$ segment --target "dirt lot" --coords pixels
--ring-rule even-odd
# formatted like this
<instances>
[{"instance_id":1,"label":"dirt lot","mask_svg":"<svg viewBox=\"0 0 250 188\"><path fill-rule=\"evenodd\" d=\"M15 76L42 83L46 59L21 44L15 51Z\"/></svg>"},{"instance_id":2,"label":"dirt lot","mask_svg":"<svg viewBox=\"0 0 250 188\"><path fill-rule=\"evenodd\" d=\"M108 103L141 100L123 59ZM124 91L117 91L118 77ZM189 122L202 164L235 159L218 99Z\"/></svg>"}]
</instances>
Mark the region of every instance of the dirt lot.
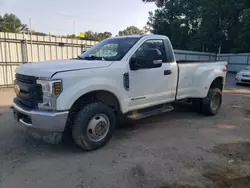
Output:
<instances>
[{"instance_id":1,"label":"dirt lot","mask_svg":"<svg viewBox=\"0 0 250 188\"><path fill-rule=\"evenodd\" d=\"M14 93L10 90L0 91L0 188L58 188L86 188L90 187L97 188L103 187L136 188L142 187L151 188L200 188L204 187L233 188L239 188L250 187L250 87L241 86L237 92L231 90L225 93L222 109L216 117L207 117L197 114L187 105L180 106L176 111L146 119L138 122L133 126L118 130L109 144L105 147L99 150L87 153L82 151L71 144L50 145L34 139L26 133L25 128L14 121L9 107ZM229 86L234 87L233 81L229 80Z\"/></svg>"}]
</instances>

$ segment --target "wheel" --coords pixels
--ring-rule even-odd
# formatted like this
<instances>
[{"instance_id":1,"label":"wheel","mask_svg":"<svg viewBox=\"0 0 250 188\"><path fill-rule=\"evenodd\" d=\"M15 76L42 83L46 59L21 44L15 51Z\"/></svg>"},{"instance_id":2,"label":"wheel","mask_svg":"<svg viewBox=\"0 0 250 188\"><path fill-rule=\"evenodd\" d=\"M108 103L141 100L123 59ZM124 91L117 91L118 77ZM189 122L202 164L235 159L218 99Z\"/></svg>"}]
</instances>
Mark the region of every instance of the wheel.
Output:
<instances>
[{"instance_id":1,"label":"wheel","mask_svg":"<svg viewBox=\"0 0 250 188\"><path fill-rule=\"evenodd\" d=\"M114 112L110 108L105 105L101 103L91 103L93 104L88 104L81 109L77 114L75 122L73 125L72 130L72 135L75 142L78 146L85 150L89 151L98 149L102 147L111 139L112 135L114 129L116 124L116 120Z\"/></svg>"},{"instance_id":2,"label":"wheel","mask_svg":"<svg viewBox=\"0 0 250 188\"><path fill-rule=\"evenodd\" d=\"M222 102L222 93L220 89L216 88L214 89L210 89L206 98L202 99L201 106L202 113L206 114L204 115L212 116L217 114L221 106Z\"/></svg>"}]
</instances>

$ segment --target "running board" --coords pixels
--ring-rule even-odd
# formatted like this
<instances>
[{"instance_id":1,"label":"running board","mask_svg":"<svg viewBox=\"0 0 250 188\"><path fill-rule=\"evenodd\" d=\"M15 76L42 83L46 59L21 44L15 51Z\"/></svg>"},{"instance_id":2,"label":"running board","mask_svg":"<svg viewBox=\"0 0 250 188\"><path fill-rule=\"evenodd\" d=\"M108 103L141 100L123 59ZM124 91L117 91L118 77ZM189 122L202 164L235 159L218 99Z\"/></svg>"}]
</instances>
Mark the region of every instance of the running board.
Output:
<instances>
[{"instance_id":1,"label":"running board","mask_svg":"<svg viewBox=\"0 0 250 188\"><path fill-rule=\"evenodd\" d=\"M163 113L168 112L174 110L174 107L170 105L165 105L161 107L153 110L143 112L139 113L138 111L133 111L132 114L128 115L127 118L133 120L137 120L152 116Z\"/></svg>"}]
</instances>

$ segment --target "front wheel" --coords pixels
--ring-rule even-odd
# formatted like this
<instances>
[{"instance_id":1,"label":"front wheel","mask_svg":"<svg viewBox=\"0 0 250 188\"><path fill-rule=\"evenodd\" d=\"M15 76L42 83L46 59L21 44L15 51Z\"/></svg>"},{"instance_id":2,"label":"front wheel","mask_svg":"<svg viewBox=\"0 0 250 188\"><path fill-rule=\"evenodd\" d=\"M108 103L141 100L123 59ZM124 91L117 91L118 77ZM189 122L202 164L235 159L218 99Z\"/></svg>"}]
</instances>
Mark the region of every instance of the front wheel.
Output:
<instances>
[{"instance_id":1,"label":"front wheel","mask_svg":"<svg viewBox=\"0 0 250 188\"><path fill-rule=\"evenodd\" d=\"M212 116L216 115L220 109L222 102L222 93L220 89L216 88L214 89L210 89L206 98L202 99L201 104L201 110L205 115Z\"/></svg>"},{"instance_id":2,"label":"front wheel","mask_svg":"<svg viewBox=\"0 0 250 188\"><path fill-rule=\"evenodd\" d=\"M72 128L72 135L75 142L78 146L85 150L91 151L92 150L98 149L102 147L111 139L112 135L114 129L116 124L116 120L114 112L110 108L105 105L101 103L93 103L85 106L79 111L76 117L75 122Z\"/></svg>"}]
</instances>

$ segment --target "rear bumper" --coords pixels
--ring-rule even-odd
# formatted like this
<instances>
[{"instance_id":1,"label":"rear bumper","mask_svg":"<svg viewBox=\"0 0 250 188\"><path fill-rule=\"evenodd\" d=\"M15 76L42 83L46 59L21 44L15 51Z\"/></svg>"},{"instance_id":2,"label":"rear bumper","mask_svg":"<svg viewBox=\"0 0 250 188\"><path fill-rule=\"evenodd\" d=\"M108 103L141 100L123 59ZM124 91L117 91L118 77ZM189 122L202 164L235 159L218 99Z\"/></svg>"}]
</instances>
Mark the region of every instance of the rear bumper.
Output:
<instances>
[{"instance_id":1,"label":"rear bumper","mask_svg":"<svg viewBox=\"0 0 250 188\"><path fill-rule=\"evenodd\" d=\"M32 110L19 103L16 98L15 98L13 102L13 111L15 119L27 127L43 131L50 132L59 132L57 133L63 132L66 125L67 120L69 111L57 112L50 112L46 111Z\"/></svg>"}]
</instances>

